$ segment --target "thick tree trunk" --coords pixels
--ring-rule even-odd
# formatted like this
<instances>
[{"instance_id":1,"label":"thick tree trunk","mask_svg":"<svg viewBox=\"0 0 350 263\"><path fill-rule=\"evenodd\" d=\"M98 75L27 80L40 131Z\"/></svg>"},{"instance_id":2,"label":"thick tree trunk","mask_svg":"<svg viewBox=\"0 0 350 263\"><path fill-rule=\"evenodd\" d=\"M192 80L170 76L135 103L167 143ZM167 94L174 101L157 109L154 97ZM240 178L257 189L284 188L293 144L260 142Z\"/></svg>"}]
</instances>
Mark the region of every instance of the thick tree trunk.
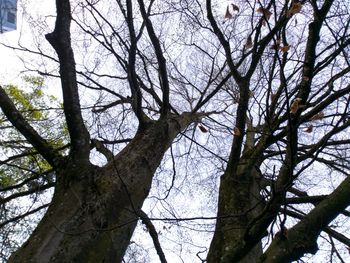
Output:
<instances>
[{"instance_id":1,"label":"thick tree trunk","mask_svg":"<svg viewBox=\"0 0 350 263\"><path fill-rule=\"evenodd\" d=\"M232 262L232 256L244 246L246 232L252 221L261 211L261 207L260 188L258 184L259 174L255 169L247 170L244 164L240 164L236 175L229 174L227 170L222 177L220 182L218 210L217 214L218 218L216 224L215 231L207 258L208 263L217 263ZM238 257L236 262L248 263L257 262L258 258L262 255L262 250L261 241L255 247L248 252L243 254L245 256Z\"/></svg>"},{"instance_id":2,"label":"thick tree trunk","mask_svg":"<svg viewBox=\"0 0 350 263\"><path fill-rule=\"evenodd\" d=\"M58 181L52 202L45 216L29 239L18 252L13 255L8 262L38 262L42 263L49 262L73 262L96 263L121 262L139 218L139 211L150 189L154 172L159 165L164 154L177 134L192 121L192 115L184 114L183 115L149 123L145 128L137 133L135 137L112 161L102 168L96 167L90 164L81 165L77 163L73 164L68 163L67 167L58 172Z\"/></svg>"}]
</instances>

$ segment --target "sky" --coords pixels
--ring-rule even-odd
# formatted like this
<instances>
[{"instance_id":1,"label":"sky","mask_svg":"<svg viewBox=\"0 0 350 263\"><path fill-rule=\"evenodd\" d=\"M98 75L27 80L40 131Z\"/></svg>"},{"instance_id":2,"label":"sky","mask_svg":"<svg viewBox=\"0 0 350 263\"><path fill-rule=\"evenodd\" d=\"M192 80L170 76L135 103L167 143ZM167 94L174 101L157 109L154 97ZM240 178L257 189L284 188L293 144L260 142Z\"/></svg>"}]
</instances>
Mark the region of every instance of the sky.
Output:
<instances>
[{"instance_id":1,"label":"sky","mask_svg":"<svg viewBox=\"0 0 350 263\"><path fill-rule=\"evenodd\" d=\"M0 85L13 84L21 84L21 80L22 72L26 69L21 58L25 57L30 61L30 55L4 47L1 43L12 46L16 46L19 41L29 47L32 46L33 42L30 26L25 18L32 18L36 21L42 21L41 19L36 20L36 18L55 13L54 0L37 0L33 1L28 0L18 1L17 24L17 30L0 34ZM168 258L170 262L182 262L177 258ZM138 238L144 238L141 234ZM168 250L169 255L171 255Z\"/></svg>"},{"instance_id":2,"label":"sky","mask_svg":"<svg viewBox=\"0 0 350 263\"><path fill-rule=\"evenodd\" d=\"M30 61L29 54L26 55L22 52L13 50L3 46L3 44L16 47L20 43L28 47L32 47L33 41L31 31L31 27L28 21L43 21L43 16L55 13L54 0L38 0L34 1L26 0L19 0L17 3L17 30L0 34L0 85L13 84L21 84L21 73L26 69L21 58L28 57Z\"/></svg>"},{"instance_id":3,"label":"sky","mask_svg":"<svg viewBox=\"0 0 350 263\"><path fill-rule=\"evenodd\" d=\"M18 57L18 56L14 51L7 48L2 45L0 45L0 57L1 61L0 68L0 84L2 85L16 82L19 77L19 72L21 67L19 67L22 63ZM7 44L12 45L17 42L18 36L18 32L16 31L12 31L14 32L8 32L1 34L0 35L0 42L3 43Z\"/></svg>"}]
</instances>

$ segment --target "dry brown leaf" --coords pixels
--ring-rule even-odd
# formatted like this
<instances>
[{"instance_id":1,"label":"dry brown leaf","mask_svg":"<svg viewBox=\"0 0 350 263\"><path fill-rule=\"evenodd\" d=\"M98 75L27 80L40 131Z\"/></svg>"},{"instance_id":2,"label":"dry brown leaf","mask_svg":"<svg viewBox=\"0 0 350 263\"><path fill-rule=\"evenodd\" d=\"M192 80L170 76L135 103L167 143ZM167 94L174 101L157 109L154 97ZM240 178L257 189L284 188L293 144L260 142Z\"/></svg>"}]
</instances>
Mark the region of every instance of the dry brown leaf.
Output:
<instances>
[{"instance_id":1,"label":"dry brown leaf","mask_svg":"<svg viewBox=\"0 0 350 263\"><path fill-rule=\"evenodd\" d=\"M251 48L253 45L252 41L252 37L250 35L247 39L246 43L245 43L244 47L247 49Z\"/></svg>"},{"instance_id":2,"label":"dry brown leaf","mask_svg":"<svg viewBox=\"0 0 350 263\"><path fill-rule=\"evenodd\" d=\"M300 12L302 8L302 4L299 2L296 1L294 2L293 3L290 9L289 9L287 13L287 17L290 17Z\"/></svg>"},{"instance_id":3,"label":"dry brown leaf","mask_svg":"<svg viewBox=\"0 0 350 263\"><path fill-rule=\"evenodd\" d=\"M264 8L260 7L256 10L256 11L262 14L263 14L263 12Z\"/></svg>"},{"instance_id":4,"label":"dry brown leaf","mask_svg":"<svg viewBox=\"0 0 350 263\"><path fill-rule=\"evenodd\" d=\"M277 46L279 45L273 44L270 46L270 49L277 50L281 47Z\"/></svg>"},{"instance_id":5,"label":"dry brown leaf","mask_svg":"<svg viewBox=\"0 0 350 263\"><path fill-rule=\"evenodd\" d=\"M313 131L314 126L313 125L309 125L305 130L305 132L310 133Z\"/></svg>"},{"instance_id":6,"label":"dry brown leaf","mask_svg":"<svg viewBox=\"0 0 350 263\"><path fill-rule=\"evenodd\" d=\"M198 125L198 127L203 133L207 133L208 131L209 130L202 125Z\"/></svg>"},{"instance_id":7,"label":"dry brown leaf","mask_svg":"<svg viewBox=\"0 0 350 263\"><path fill-rule=\"evenodd\" d=\"M293 102L290 107L290 113L295 114L298 110L300 105L299 104L302 99L300 98L295 98Z\"/></svg>"},{"instance_id":8,"label":"dry brown leaf","mask_svg":"<svg viewBox=\"0 0 350 263\"><path fill-rule=\"evenodd\" d=\"M239 128L238 127L234 127L233 132L234 136L240 136L241 134L241 132Z\"/></svg>"},{"instance_id":9,"label":"dry brown leaf","mask_svg":"<svg viewBox=\"0 0 350 263\"><path fill-rule=\"evenodd\" d=\"M268 19L270 18L272 14L269 10L262 7L259 7L257 10L257 12L262 14L264 16L266 20L270 20Z\"/></svg>"},{"instance_id":10,"label":"dry brown leaf","mask_svg":"<svg viewBox=\"0 0 350 263\"><path fill-rule=\"evenodd\" d=\"M289 45L286 45L280 48L280 49L283 53L287 53L289 51L290 47Z\"/></svg>"},{"instance_id":11,"label":"dry brown leaf","mask_svg":"<svg viewBox=\"0 0 350 263\"><path fill-rule=\"evenodd\" d=\"M273 44L269 47L271 48L269 49L278 50L281 48L280 45L281 42L280 37L276 37L278 38L275 40L273 40Z\"/></svg>"},{"instance_id":12,"label":"dry brown leaf","mask_svg":"<svg viewBox=\"0 0 350 263\"><path fill-rule=\"evenodd\" d=\"M291 11L293 14L299 13L300 12L302 8L302 4L299 2L294 2L292 6Z\"/></svg>"},{"instance_id":13,"label":"dry brown leaf","mask_svg":"<svg viewBox=\"0 0 350 263\"><path fill-rule=\"evenodd\" d=\"M227 6L226 12L224 18L227 19L232 19L233 16L232 15L229 10L229 6Z\"/></svg>"},{"instance_id":14,"label":"dry brown leaf","mask_svg":"<svg viewBox=\"0 0 350 263\"><path fill-rule=\"evenodd\" d=\"M233 11L235 11L239 12L239 7L237 5L233 4L231 4Z\"/></svg>"},{"instance_id":15,"label":"dry brown leaf","mask_svg":"<svg viewBox=\"0 0 350 263\"><path fill-rule=\"evenodd\" d=\"M322 112L320 112L316 114L310 118L310 121L320 120L324 118L324 113Z\"/></svg>"}]
</instances>

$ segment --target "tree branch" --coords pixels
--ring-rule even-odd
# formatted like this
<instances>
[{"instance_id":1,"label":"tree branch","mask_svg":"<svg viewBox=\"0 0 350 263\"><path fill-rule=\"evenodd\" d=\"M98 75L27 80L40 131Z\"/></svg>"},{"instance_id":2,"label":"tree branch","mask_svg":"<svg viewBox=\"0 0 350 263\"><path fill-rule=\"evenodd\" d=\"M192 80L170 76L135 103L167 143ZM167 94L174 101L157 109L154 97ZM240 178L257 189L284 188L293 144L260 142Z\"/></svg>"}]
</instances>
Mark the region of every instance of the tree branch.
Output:
<instances>
[{"instance_id":1,"label":"tree branch","mask_svg":"<svg viewBox=\"0 0 350 263\"><path fill-rule=\"evenodd\" d=\"M137 76L135 68L137 48L137 42L138 40L136 36L134 25L133 10L132 1L126 1L127 10L126 15L126 21L128 25L129 32L130 38L130 43L128 63L127 65L128 71L128 79L131 90L132 96L132 106L141 126L142 126L145 121L145 115L142 110L142 94L138 83Z\"/></svg>"},{"instance_id":2,"label":"tree branch","mask_svg":"<svg viewBox=\"0 0 350 263\"><path fill-rule=\"evenodd\" d=\"M138 212L143 224L145 224L149 232L154 244L156 250L160 260L163 263L167 263L164 253L162 249L159 241L158 234L153 224L148 216L144 211L141 210Z\"/></svg>"},{"instance_id":3,"label":"tree branch","mask_svg":"<svg viewBox=\"0 0 350 263\"><path fill-rule=\"evenodd\" d=\"M350 177L348 177L336 188L337 189L322 201L308 214L297 224L288 231L288 238L276 238L262 257L261 262L267 262L271 263L278 262L290 262L301 257L306 253L314 253L318 250L316 241L320 232L324 230L332 220L333 220L350 205Z\"/></svg>"},{"instance_id":4,"label":"tree branch","mask_svg":"<svg viewBox=\"0 0 350 263\"><path fill-rule=\"evenodd\" d=\"M0 229L6 225L10 223L15 222L25 217L35 213L43 209L48 207L51 204L49 203L38 207L25 213L20 215L4 221L0 223Z\"/></svg>"},{"instance_id":5,"label":"tree branch","mask_svg":"<svg viewBox=\"0 0 350 263\"><path fill-rule=\"evenodd\" d=\"M344 235L334 230L329 227L326 227L323 231L332 237L336 239L340 242L350 247L350 239L348 238ZM285 213L290 216L301 220L304 219L305 216L290 210L281 209L281 213Z\"/></svg>"},{"instance_id":6,"label":"tree branch","mask_svg":"<svg viewBox=\"0 0 350 263\"><path fill-rule=\"evenodd\" d=\"M155 50L155 54L159 65L159 75L161 83L160 82L163 93L163 103L161 111L161 115L164 116L167 114L170 109L169 96L169 84L167 72L166 61L163 55L163 52L161 47L160 42L155 32L151 21L149 18L149 14L146 13L146 11L144 3L142 0L138 0L142 17L144 19L148 34ZM151 5L153 1L152 0L150 5Z\"/></svg>"},{"instance_id":7,"label":"tree branch","mask_svg":"<svg viewBox=\"0 0 350 263\"><path fill-rule=\"evenodd\" d=\"M23 116L17 109L12 101L8 96L3 88L0 85L0 106L2 110L8 119L14 126L28 141L47 161L51 166L56 167L58 166L60 161L61 157L44 138L42 138L32 126L27 122Z\"/></svg>"},{"instance_id":8,"label":"tree branch","mask_svg":"<svg viewBox=\"0 0 350 263\"><path fill-rule=\"evenodd\" d=\"M112 161L114 157L113 153L108 148L103 145L103 142L96 139L93 139L92 138L91 143L92 148L96 148L97 151L104 155L107 160L107 162Z\"/></svg>"},{"instance_id":9,"label":"tree branch","mask_svg":"<svg viewBox=\"0 0 350 263\"><path fill-rule=\"evenodd\" d=\"M75 59L71 45L70 27L71 21L71 9L69 0L56 0L57 17L54 31L46 35L46 38L55 50L58 56L60 65L60 73L63 96L64 111L69 133L70 135L72 148L70 153L73 159L79 160L79 159L87 161L89 160L90 145L90 136L85 126L81 113L76 75Z\"/></svg>"}]
</instances>

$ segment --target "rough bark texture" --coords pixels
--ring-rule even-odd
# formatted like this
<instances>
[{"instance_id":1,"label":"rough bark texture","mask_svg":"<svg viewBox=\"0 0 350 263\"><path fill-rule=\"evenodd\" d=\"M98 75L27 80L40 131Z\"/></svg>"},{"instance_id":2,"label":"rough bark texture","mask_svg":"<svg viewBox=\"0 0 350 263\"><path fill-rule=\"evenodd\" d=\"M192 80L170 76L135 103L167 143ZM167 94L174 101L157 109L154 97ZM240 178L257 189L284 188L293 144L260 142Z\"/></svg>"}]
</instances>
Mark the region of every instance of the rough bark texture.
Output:
<instances>
[{"instance_id":1,"label":"rough bark texture","mask_svg":"<svg viewBox=\"0 0 350 263\"><path fill-rule=\"evenodd\" d=\"M116 156L112 162L101 168L91 165L82 167L77 163L71 163L67 160L67 166L58 172L58 182L52 202L45 216L29 239L18 252L11 257L9 262L82 262L87 263L106 262L121 262L139 218L139 211L150 190L153 175L167 149L177 134L193 120L191 115L186 114L176 117L171 117L154 122L150 122L145 129L139 131L131 142Z\"/></svg>"},{"instance_id":2,"label":"rough bark texture","mask_svg":"<svg viewBox=\"0 0 350 263\"><path fill-rule=\"evenodd\" d=\"M246 232L252 219L259 215L261 211L261 203L259 191L259 187L257 182L259 174L253 170L232 176L225 173L220 182L218 213L218 217L215 231L208 255L208 263L221 262L231 262L230 260L232 251L236 251L244 246ZM262 252L261 242L260 242L238 262L255 262L261 256Z\"/></svg>"}]
</instances>

